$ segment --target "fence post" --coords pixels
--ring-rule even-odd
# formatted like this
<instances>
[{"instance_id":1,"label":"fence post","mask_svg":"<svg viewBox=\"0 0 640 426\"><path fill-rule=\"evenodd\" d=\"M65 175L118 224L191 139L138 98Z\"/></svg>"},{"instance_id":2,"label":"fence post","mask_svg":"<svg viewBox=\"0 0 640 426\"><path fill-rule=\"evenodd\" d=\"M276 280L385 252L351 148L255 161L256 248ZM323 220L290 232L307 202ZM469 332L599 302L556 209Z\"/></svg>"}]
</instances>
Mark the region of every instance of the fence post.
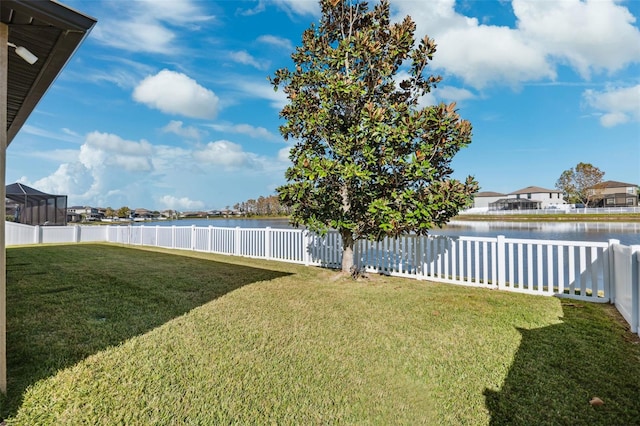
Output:
<instances>
[{"instance_id":1,"label":"fence post","mask_svg":"<svg viewBox=\"0 0 640 426\"><path fill-rule=\"evenodd\" d=\"M363 241L362 239L354 240L353 251L353 256L354 266L357 268L356 271L365 270L367 265L362 260L362 254L361 245ZM402 265L402 258L400 258L400 265ZM401 273L401 266L399 269Z\"/></svg>"},{"instance_id":2,"label":"fence post","mask_svg":"<svg viewBox=\"0 0 640 426\"><path fill-rule=\"evenodd\" d=\"M79 243L80 241L81 226L75 226L74 229L74 243Z\"/></svg>"},{"instance_id":3,"label":"fence post","mask_svg":"<svg viewBox=\"0 0 640 426\"><path fill-rule=\"evenodd\" d=\"M174 225L172 225L171 242L171 248L174 249L175 249L176 231L176 226Z\"/></svg>"},{"instance_id":4,"label":"fence post","mask_svg":"<svg viewBox=\"0 0 640 426\"><path fill-rule=\"evenodd\" d=\"M196 226L194 225L192 225L191 236L191 250L195 251L196 249Z\"/></svg>"},{"instance_id":5,"label":"fence post","mask_svg":"<svg viewBox=\"0 0 640 426\"><path fill-rule=\"evenodd\" d=\"M209 225L208 229L208 233L207 252L210 253L212 252L212 239L213 229L212 225Z\"/></svg>"},{"instance_id":6,"label":"fence post","mask_svg":"<svg viewBox=\"0 0 640 426\"><path fill-rule=\"evenodd\" d=\"M159 229L160 229L159 225L156 225L155 240L155 245L157 248L160 244L159 243Z\"/></svg>"},{"instance_id":7,"label":"fence post","mask_svg":"<svg viewBox=\"0 0 640 426\"><path fill-rule=\"evenodd\" d=\"M616 239L609 239L608 241L609 245L607 249L608 273L608 277L603 277L604 285L605 298L608 297L611 304L615 304L616 295L615 292L615 268L614 257L615 259L613 248L614 245L620 244L620 241Z\"/></svg>"},{"instance_id":8,"label":"fence post","mask_svg":"<svg viewBox=\"0 0 640 426\"><path fill-rule=\"evenodd\" d=\"M421 280L425 278L425 273L424 248L424 240L429 236L416 236L415 241L415 254L416 262L415 266L417 279Z\"/></svg>"},{"instance_id":9,"label":"fence post","mask_svg":"<svg viewBox=\"0 0 640 426\"><path fill-rule=\"evenodd\" d=\"M304 245L303 250L304 250L303 255L304 266L309 266L311 263L311 248L313 241L310 231L306 229L302 231Z\"/></svg>"},{"instance_id":10,"label":"fence post","mask_svg":"<svg viewBox=\"0 0 640 426\"><path fill-rule=\"evenodd\" d=\"M497 235L497 248L496 252L497 256L497 284L499 289L504 289L506 285L506 267L507 263L506 256L506 249L505 236L501 235Z\"/></svg>"},{"instance_id":11,"label":"fence post","mask_svg":"<svg viewBox=\"0 0 640 426\"><path fill-rule=\"evenodd\" d=\"M40 227L41 226L38 225L34 226L34 243L37 244L41 243L40 234Z\"/></svg>"},{"instance_id":12,"label":"fence post","mask_svg":"<svg viewBox=\"0 0 640 426\"><path fill-rule=\"evenodd\" d=\"M265 231L264 246L265 244L264 250L264 254L266 259L270 259L271 255L271 229L270 227L266 227L264 233Z\"/></svg>"},{"instance_id":13,"label":"fence post","mask_svg":"<svg viewBox=\"0 0 640 426\"><path fill-rule=\"evenodd\" d=\"M241 228L239 227L235 227L234 234L234 255L239 256L241 255Z\"/></svg>"},{"instance_id":14,"label":"fence post","mask_svg":"<svg viewBox=\"0 0 640 426\"><path fill-rule=\"evenodd\" d=\"M640 335L639 325L640 321L640 245L633 245L631 248L631 290L632 308L631 331Z\"/></svg>"}]
</instances>

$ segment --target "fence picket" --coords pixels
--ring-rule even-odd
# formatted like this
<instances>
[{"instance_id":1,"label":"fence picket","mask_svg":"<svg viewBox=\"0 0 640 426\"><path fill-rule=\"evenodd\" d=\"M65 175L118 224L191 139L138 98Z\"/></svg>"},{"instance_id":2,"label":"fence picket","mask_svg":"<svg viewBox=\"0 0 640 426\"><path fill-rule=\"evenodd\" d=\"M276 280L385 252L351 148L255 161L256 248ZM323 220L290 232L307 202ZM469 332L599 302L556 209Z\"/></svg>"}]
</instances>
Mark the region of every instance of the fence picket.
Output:
<instances>
[{"instance_id":1,"label":"fence picket","mask_svg":"<svg viewBox=\"0 0 640 426\"><path fill-rule=\"evenodd\" d=\"M640 282L637 276L638 262L628 260L630 279L620 279L622 264L616 260L615 248L621 245L614 239L606 243L512 239L501 236L495 238L479 237L460 237L454 238L427 236L406 235L396 238L385 238L380 241L359 241L354 250L358 265L368 271L452 283L498 288L527 293L558 296L584 300L615 303L620 310L624 305L630 319L640 303L637 288L624 290L621 286L628 285L629 281ZM339 268L341 264L341 237L337 231L329 231L323 236L313 234L306 230L265 228L261 229L204 227L119 226L95 227L34 227L6 222L6 245L19 244L103 241L135 245L146 245L184 250L194 250L224 254L277 260L303 264ZM638 249L634 248L633 258L639 261Z\"/></svg>"}]
</instances>

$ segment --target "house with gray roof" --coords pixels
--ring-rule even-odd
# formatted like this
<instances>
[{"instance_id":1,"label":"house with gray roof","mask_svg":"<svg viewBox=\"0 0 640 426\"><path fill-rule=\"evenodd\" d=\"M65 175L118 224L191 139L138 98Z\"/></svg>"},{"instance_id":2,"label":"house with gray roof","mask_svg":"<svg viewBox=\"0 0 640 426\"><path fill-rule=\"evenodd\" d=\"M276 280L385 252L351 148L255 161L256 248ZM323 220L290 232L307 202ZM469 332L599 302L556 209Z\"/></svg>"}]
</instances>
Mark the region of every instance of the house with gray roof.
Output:
<instances>
[{"instance_id":1,"label":"house with gray roof","mask_svg":"<svg viewBox=\"0 0 640 426\"><path fill-rule=\"evenodd\" d=\"M506 197L508 195L501 193L489 191L483 191L475 194L474 195L473 208L482 209L480 208L489 209L489 204L498 201L498 200Z\"/></svg>"},{"instance_id":2,"label":"house with gray roof","mask_svg":"<svg viewBox=\"0 0 640 426\"><path fill-rule=\"evenodd\" d=\"M608 180L598 184L589 189L592 200L590 203L590 207L635 207L639 205L638 200L638 185L636 184Z\"/></svg>"},{"instance_id":3,"label":"house with gray roof","mask_svg":"<svg viewBox=\"0 0 640 426\"><path fill-rule=\"evenodd\" d=\"M554 208L563 209L568 205L564 199L562 192L556 189L548 189L536 186L529 186L507 194L487 191L485 192L478 192L474 197L474 208L484 208L490 210L526 210L545 209Z\"/></svg>"},{"instance_id":4,"label":"house with gray roof","mask_svg":"<svg viewBox=\"0 0 640 426\"><path fill-rule=\"evenodd\" d=\"M510 193L507 198L514 199L519 199L532 201L540 203L538 208L562 208L567 204L563 197L562 191L555 189L548 189L536 186L529 186Z\"/></svg>"}]
</instances>

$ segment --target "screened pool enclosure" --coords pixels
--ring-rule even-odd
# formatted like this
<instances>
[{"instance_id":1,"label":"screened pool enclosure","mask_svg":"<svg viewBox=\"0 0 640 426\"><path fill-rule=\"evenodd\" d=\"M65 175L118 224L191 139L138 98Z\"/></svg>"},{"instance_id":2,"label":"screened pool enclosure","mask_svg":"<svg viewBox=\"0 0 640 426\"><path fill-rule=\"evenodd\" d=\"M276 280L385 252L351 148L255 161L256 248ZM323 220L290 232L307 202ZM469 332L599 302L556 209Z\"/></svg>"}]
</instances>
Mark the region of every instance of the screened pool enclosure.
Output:
<instances>
[{"instance_id":1,"label":"screened pool enclosure","mask_svg":"<svg viewBox=\"0 0 640 426\"><path fill-rule=\"evenodd\" d=\"M15 222L31 225L66 225L67 221L67 196L48 194L35 189L20 183L16 183L6 186L6 198L5 202L7 215L13 216Z\"/></svg>"}]
</instances>

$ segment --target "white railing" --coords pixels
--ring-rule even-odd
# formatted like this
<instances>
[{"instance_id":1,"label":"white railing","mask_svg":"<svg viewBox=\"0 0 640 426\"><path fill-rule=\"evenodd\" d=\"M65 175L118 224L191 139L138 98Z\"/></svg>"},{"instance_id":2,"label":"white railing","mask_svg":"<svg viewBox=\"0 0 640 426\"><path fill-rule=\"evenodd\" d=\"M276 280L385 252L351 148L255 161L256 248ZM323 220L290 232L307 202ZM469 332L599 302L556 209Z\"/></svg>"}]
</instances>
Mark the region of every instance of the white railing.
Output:
<instances>
[{"instance_id":1,"label":"white railing","mask_svg":"<svg viewBox=\"0 0 640 426\"><path fill-rule=\"evenodd\" d=\"M406 235L395 239L388 238L378 242L358 241L354 249L356 265L364 271L432 281L575 299L596 302L612 302L631 326L632 331L638 332L640 320L640 246L625 247L617 241L598 242L514 239L502 237L458 237ZM342 243L338 232L329 232L323 236L313 234L305 230L261 228L252 229L185 226L78 226L58 227L52 226L34 227L6 222L6 245L105 241L113 243L149 246L258 258L334 268L341 267Z\"/></svg>"},{"instance_id":2,"label":"white railing","mask_svg":"<svg viewBox=\"0 0 640 426\"><path fill-rule=\"evenodd\" d=\"M367 271L457 284L470 285L536 294L553 295L591 301L609 302L609 243L543 240L510 239L499 236L495 238L481 237L426 237L406 236L401 238L378 242L360 241L357 248L361 266Z\"/></svg>"},{"instance_id":3,"label":"white railing","mask_svg":"<svg viewBox=\"0 0 640 426\"><path fill-rule=\"evenodd\" d=\"M612 261L615 272L611 278L611 291L612 295L611 299L617 309L629 324L631 331L640 333L639 327L640 323L640 246L631 246L631 247L615 244L612 251Z\"/></svg>"}]
</instances>

